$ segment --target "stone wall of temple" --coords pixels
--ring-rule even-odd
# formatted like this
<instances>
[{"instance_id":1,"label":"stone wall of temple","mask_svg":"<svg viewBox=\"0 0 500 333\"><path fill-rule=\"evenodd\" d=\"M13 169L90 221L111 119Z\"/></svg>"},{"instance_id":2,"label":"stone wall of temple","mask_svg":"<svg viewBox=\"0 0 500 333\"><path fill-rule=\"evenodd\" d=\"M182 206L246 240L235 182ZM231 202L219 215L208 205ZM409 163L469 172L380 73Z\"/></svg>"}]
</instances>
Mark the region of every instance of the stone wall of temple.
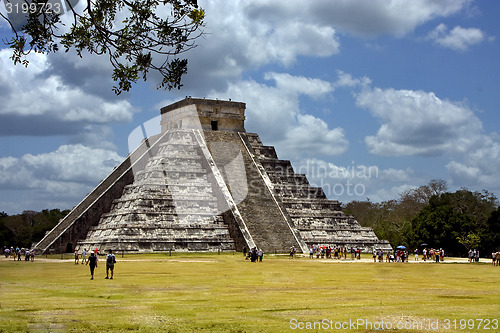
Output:
<instances>
[{"instance_id":1,"label":"stone wall of temple","mask_svg":"<svg viewBox=\"0 0 500 333\"><path fill-rule=\"evenodd\" d=\"M103 214L98 225L90 228L87 237L78 243L78 248L87 248L114 249L131 252L176 251L235 251L235 244L223 219L219 213L217 205L217 198L213 190L213 186L208 177L208 171L202 162L203 156L193 132L188 130L170 130L162 140L157 153L149 158L145 168L135 174L134 182L124 188L122 196L115 200L110 212Z\"/></svg>"},{"instance_id":2,"label":"stone wall of temple","mask_svg":"<svg viewBox=\"0 0 500 333\"><path fill-rule=\"evenodd\" d=\"M339 246L361 248L365 251L370 251L374 249L391 249L390 244L386 241L379 240L371 228L361 227L354 217L344 214L341 210L339 201L328 200L322 189L310 185L305 175L295 173L290 162L285 160L279 160L273 146L263 146L257 134L246 133L248 140L257 158L263 166L272 183L273 190L282 202L305 243L309 246L316 244L335 247Z\"/></svg>"},{"instance_id":3,"label":"stone wall of temple","mask_svg":"<svg viewBox=\"0 0 500 333\"><path fill-rule=\"evenodd\" d=\"M162 132L172 129L201 129L210 131L214 130L221 131L225 131L244 132L245 108L245 104L240 102L233 102L214 100L187 98L183 100L165 107L161 109L161 124Z\"/></svg>"},{"instance_id":4,"label":"stone wall of temple","mask_svg":"<svg viewBox=\"0 0 500 333\"><path fill-rule=\"evenodd\" d=\"M159 138L159 135L146 140L140 145L118 166L114 169L110 175L106 178L62 219L51 231L47 232L44 238L37 244L35 248L37 252L52 251L58 253L69 252L73 252L77 244L77 242L85 238L90 228L98 224L102 214L109 211L112 205L114 199L120 196L125 186L133 182L134 178L133 171L133 167L141 169L144 166L149 154L154 155L157 148L155 144Z\"/></svg>"},{"instance_id":5,"label":"stone wall of temple","mask_svg":"<svg viewBox=\"0 0 500 333\"><path fill-rule=\"evenodd\" d=\"M260 173L240 135L241 133L217 131L205 131L205 137L212 155L220 169L235 159L235 155L241 154L243 170L223 174L226 183L234 183L228 178L232 177L235 181L244 179L246 181L230 188L231 194L237 197L241 195L233 192L245 190L245 197L237 206L257 247L263 249L266 253L273 252L287 252L293 246L300 250L301 248L300 240L297 240L292 229L278 204L274 199L274 195L266 185L265 181ZM217 144L227 144L223 149L217 149Z\"/></svg>"}]
</instances>

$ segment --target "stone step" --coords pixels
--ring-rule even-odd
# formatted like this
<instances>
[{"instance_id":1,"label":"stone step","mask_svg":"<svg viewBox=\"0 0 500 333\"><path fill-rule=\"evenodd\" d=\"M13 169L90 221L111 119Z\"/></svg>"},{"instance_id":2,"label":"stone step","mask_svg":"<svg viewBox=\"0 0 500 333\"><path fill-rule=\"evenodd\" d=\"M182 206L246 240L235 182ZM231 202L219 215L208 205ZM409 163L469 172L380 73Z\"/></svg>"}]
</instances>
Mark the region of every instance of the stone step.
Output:
<instances>
[{"instance_id":1,"label":"stone step","mask_svg":"<svg viewBox=\"0 0 500 333\"><path fill-rule=\"evenodd\" d=\"M86 239L80 242L80 246L88 244L99 244L110 247L114 244L129 249L133 248L140 251L160 249L160 244L169 244L179 250L183 242L187 249L192 242L197 243L196 248L210 248L216 246L234 249L234 243L222 218L218 216L217 199L213 194L212 184L208 181L207 170L203 165L203 156L192 132L188 131L176 130L166 138L175 142L162 142L157 154L150 157L143 170L137 172L133 183L125 187L122 196L114 201L112 209L109 213L103 214L98 226L91 228ZM200 245L204 240L207 245ZM224 241L230 245L223 245ZM151 245L154 239L155 245Z\"/></svg>"},{"instance_id":2,"label":"stone step","mask_svg":"<svg viewBox=\"0 0 500 333\"><path fill-rule=\"evenodd\" d=\"M211 143L221 142L230 143L240 150L243 161L245 174L240 177L246 177L246 183L248 192L244 200L237 205L238 208L255 243L258 248L262 248L266 252L287 252L291 246L295 246L298 251L300 251L300 246L295 238L272 195L265 183L240 136L238 133L205 131L205 137L209 148L214 147ZM225 156L227 152L211 148L211 153L220 170L224 168L224 164L231 160L232 156ZM231 177L238 177L236 174ZM226 176L225 181L229 182Z\"/></svg>"},{"instance_id":3,"label":"stone step","mask_svg":"<svg viewBox=\"0 0 500 333\"><path fill-rule=\"evenodd\" d=\"M274 149L268 146L263 146L256 133L248 136L252 146L260 161L273 184L274 191L280 198L304 241L309 245L316 244L355 244L359 246L373 245L380 242L376 236L370 228L362 228L354 218L343 213L340 208L340 202L328 199L321 188L311 186L304 175L295 173L289 160L279 160Z\"/></svg>"}]
</instances>

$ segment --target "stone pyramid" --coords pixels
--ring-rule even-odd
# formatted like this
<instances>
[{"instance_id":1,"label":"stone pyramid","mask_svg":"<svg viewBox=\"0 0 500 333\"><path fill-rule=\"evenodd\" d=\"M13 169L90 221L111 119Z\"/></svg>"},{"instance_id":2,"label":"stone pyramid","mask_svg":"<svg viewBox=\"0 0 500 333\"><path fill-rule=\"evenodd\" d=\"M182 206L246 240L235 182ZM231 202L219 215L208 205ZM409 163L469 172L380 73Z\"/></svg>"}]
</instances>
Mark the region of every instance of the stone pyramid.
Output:
<instances>
[{"instance_id":1,"label":"stone pyramid","mask_svg":"<svg viewBox=\"0 0 500 333\"><path fill-rule=\"evenodd\" d=\"M177 251L237 251L257 247L267 252L286 252L293 246L300 252L306 252L312 244L361 248L368 252L375 248L391 248L387 241L380 241L371 229L361 227L354 217L346 215L341 211L339 202L327 199L321 188L311 187L305 175L295 173L290 162L279 159L273 147L263 145L257 134L247 133L244 128L245 103L188 98L161 109L160 132L144 138L130 155L35 246L38 251L71 252L77 249L109 249L130 252ZM149 132L142 126L138 133Z\"/></svg>"}]
</instances>

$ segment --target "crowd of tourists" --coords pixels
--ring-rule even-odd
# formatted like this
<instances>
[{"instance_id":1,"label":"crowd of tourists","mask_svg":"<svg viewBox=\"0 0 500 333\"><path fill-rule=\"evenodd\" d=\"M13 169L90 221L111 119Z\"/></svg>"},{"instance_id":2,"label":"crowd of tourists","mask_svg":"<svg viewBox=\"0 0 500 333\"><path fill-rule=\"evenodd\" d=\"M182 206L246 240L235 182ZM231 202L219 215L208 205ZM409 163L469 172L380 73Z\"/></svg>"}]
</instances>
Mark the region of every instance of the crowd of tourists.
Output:
<instances>
[{"instance_id":1,"label":"crowd of tourists","mask_svg":"<svg viewBox=\"0 0 500 333\"><path fill-rule=\"evenodd\" d=\"M252 262L262 262L264 253L262 249L258 249L255 247L253 247L247 254L246 249L247 248L244 248L244 252L245 260L249 260Z\"/></svg>"},{"instance_id":2,"label":"crowd of tourists","mask_svg":"<svg viewBox=\"0 0 500 333\"><path fill-rule=\"evenodd\" d=\"M468 252L468 262L470 263L475 262L479 262L479 250L474 249L470 249Z\"/></svg>"},{"instance_id":3,"label":"crowd of tourists","mask_svg":"<svg viewBox=\"0 0 500 333\"><path fill-rule=\"evenodd\" d=\"M500 251L496 252L492 252L491 256L492 258L492 265L495 266L500 266Z\"/></svg>"},{"instance_id":4,"label":"crowd of tourists","mask_svg":"<svg viewBox=\"0 0 500 333\"><path fill-rule=\"evenodd\" d=\"M439 250L435 249L430 249L424 248L423 252L422 250L423 261L425 261L429 260L437 262L442 261L444 261L445 253L443 249L441 247ZM416 256L416 260L418 260L418 251L416 248L415 252Z\"/></svg>"},{"instance_id":5,"label":"crowd of tourists","mask_svg":"<svg viewBox=\"0 0 500 333\"><path fill-rule=\"evenodd\" d=\"M350 254L350 260L361 260L362 249L354 247L349 248L345 247L340 247L317 245L312 245L309 249L309 258L343 259L341 258L347 259L348 254ZM384 254L386 262L408 262L409 254L406 248L402 247L395 250L385 251L382 249L374 249L372 254L373 262L384 262ZM425 248L422 252L422 260L425 261L430 260L438 262L444 260L444 249L429 249ZM419 261L419 250L415 248L415 261Z\"/></svg>"},{"instance_id":6,"label":"crowd of tourists","mask_svg":"<svg viewBox=\"0 0 500 333\"><path fill-rule=\"evenodd\" d=\"M81 256L82 265L84 264L88 264L90 262L88 261L89 257L88 256L93 254L97 257L99 257L100 254L98 248L96 248L96 249L92 251L88 251L87 249L83 249L81 252L81 255L80 254L78 250L75 250L74 255L75 264L79 264L80 258L79 260L80 256Z\"/></svg>"},{"instance_id":7,"label":"crowd of tourists","mask_svg":"<svg viewBox=\"0 0 500 333\"><path fill-rule=\"evenodd\" d=\"M344 247L321 246L314 244L309 249L309 256L311 259L315 257L318 258L328 258L341 259L344 255L344 259L346 259L348 250ZM360 256L361 252L361 249L354 249L354 248L350 250L352 255Z\"/></svg>"},{"instance_id":8,"label":"crowd of tourists","mask_svg":"<svg viewBox=\"0 0 500 333\"><path fill-rule=\"evenodd\" d=\"M35 258L35 252L32 250L26 248L22 248L16 247L17 248L4 246L3 249L3 253L5 256L5 258L14 257L12 258L16 261L20 261L24 260L26 262L33 262Z\"/></svg>"}]
</instances>

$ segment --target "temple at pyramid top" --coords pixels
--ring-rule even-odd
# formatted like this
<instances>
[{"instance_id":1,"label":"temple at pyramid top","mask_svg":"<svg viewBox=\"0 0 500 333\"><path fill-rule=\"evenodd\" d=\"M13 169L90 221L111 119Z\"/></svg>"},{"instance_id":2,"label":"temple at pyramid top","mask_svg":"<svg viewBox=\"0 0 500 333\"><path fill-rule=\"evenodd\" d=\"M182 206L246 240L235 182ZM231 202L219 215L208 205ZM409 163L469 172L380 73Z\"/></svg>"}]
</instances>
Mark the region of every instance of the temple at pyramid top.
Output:
<instances>
[{"instance_id":1,"label":"temple at pyramid top","mask_svg":"<svg viewBox=\"0 0 500 333\"><path fill-rule=\"evenodd\" d=\"M183 129L193 128L207 130L217 130L226 131L245 132L244 124L246 103L239 102L216 100L202 99L187 97L187 98L173 104L161 108L161 126L162 132L173 129L185 128Z\"/></svg>"},{"instance_id":2,"label":"temple at pyramid top","mask_svg":"<svg viewBox=\"0 0 500 333\"><path fill-rule=\"evenodd\" d=\"M257 134L244 131L245 103L229 101L187 98L161 109L161 132L146 139L117 167L36 245L36 251L72 252L76 249L111 249L129 252L178 251L240 251L257 247L267 252L284 253L294 248L299 252L306 252L314 245L362 249L367 252L376 249L390 249L389 243L378 239L371 228L361 227L354 217L342 213L339 201L328 199L321 188L310 184L305 174L296 174L290 161L279 159L274 147L264 145Z\"/></svg>"}]
</instances>

